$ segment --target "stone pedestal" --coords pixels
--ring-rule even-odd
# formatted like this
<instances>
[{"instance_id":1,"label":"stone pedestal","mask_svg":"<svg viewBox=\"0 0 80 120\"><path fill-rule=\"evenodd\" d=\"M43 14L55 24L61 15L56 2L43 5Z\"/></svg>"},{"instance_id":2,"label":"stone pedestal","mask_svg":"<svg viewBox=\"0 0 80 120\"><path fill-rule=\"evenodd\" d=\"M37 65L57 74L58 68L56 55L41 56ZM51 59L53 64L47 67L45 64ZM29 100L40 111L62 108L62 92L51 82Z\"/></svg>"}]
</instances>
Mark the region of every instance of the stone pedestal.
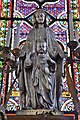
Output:
<instances>
[{"instance_id":1,"label":"stone pedestal","mask_svg":"<svg viewBox=\"0 0 80 120\"><path fill-rule=\"evenodd\" d=\"M50 110L42 110L38 109L40 110L26 110L18 111L15 116L10 116L6 117L9 119L7 120L75 120L74 116L64 116L63 112L53 112Z\"/></svg>"},{"instance_id":2,"label":"stone pedestal","mask_svg":"<svg viewBox=\"0 0 80 120\"><path fill-rule=\"evenodd\" d=\"M45 109L39 109L35 110L25 110L17 111L16 114L19 115L63 115L63 112L57 111L53 111Z\"/></svg>"}]
</instances>

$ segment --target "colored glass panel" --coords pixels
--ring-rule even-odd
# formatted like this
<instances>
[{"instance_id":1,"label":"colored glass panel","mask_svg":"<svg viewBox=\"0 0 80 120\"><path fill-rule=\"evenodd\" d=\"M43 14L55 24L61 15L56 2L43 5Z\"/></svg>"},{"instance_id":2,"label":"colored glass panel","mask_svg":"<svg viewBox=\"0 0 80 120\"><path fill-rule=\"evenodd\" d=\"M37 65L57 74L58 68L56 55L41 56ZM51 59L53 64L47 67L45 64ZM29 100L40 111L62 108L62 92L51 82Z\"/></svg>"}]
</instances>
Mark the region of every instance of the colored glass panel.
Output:
<instances>
[{"instance_id":1,"label":"colored glass panel","mask_svg":"<svg viewBox=\"0 0 80 120\"><path fill-rule=\"evenodd\" d=\"M30 12L34 12L36 9L37 7L38 9L38 4L35 2L29 2L21 0L16 0L14 11L16 11L22 15L23 18L24 16L24 18L28 15L32 13Z\"/></svg>"},{"instance_id":2,"label":"colored glass panel","mask_svg":"<svg viewBox=\"0 0 80 120\"><path fill-rule=\"evenodd\" d=\"M54 32L55 34L55 38L57 41L61 41L65 46L66 44L67 37L66 39L67 32L67 28L65 31L60 25L59 22L55 22L51 27L51 28Z\"/></svg>"},{"instance_id":3,"label":"colored glass panel","mask_svg":"<svg viewBox=\"0 0 80 120\"><path fill-rule=\"evenodd\" d=\"M72 12L74 21L73 25L74 23L74 40L78 41L80 37L80 21L75 20L78 19L80 16L79 9L80 11L80 1L78 0L79 1L75 0L73 2L73 0L69 3L71 4L71 8L70 12ZM73 65L74 77L75 86L78 94L78 98L80 101L80 94L79 96L80 91L79 86L80 88L79 84L79 82L80 76L79 78L80 74L79 69L79 64L78 63L74 63ZM75 59L75 56L72 58ZM77 34L76 32L77 29ZM79 42L79 44L80 44L80 43Z\"/></svg>"},{"instance_id":4,"label":"colored glass panel","mask_svg":"<svg viewBox=\"0 0 80 120\"><path fill-rule=\"evenodd\" d=\"M53 15L53 17L57 18L59 14L60 15L63 11L64 12L68 11L66 9L67 7L66 0L59 0L56 2L46 2L45 5L44 3L42 7L52 15Z\"/></svg>"},{"instance_id":5,"label":"colored glass panel","mask_svg":"<svg viewBox=\"0 0 80 120\"><path fill-rule=\"evenodd\" d=\"M14 2L14 6L12 6L12 0L4 0L0 1L0 17L8 18L9 17L14 17L15 19L19 18L19 20L14 20L13 22L8 20L0 20L0 45L4 47L5 44L6 46L6 42L9 28L11 26L11 22L13 27L12 30L12 35L13 37L11 38L12 42L12 48L13 46L13 42L15 37L17 26L16 28L17 23L20 23L20 32L19 41L22 46L27 38L28 34L32 28L32 24L29 23L32 23L33 14L35 11L37 7L38 9L42 3L42 5L41 7L49 13L47 16L48 18L48 24L50 24L50 28L54 31L55 35L55 39L60 42L64 46L65 52L68 52L68 56L70 56L70 50L67 46L67 44L69 41L68 21L68 17L67 13L72 13L74 21L74 40L76 40L75 34L76 28L78 31L78 35L80 38L80 22L76 20L76 19L80 18L80 0L58 0L54 2L51 2L47 0L47 3L46 0L39 0L30 2L29 1L21 0L15 0ZM71 95L68 91L68 87L66 77L63 80L63 91L62 96L63 94L62 103L62 111L72 111L74 110L74 106ZM17 79L12 89L12 93L8 102L7 106L7 110L10 111L15 111L18 109L15 107L19 107L20 103L19 98L19 84ZM75 86L78 92L78 97L80 101L80 93L79 95L80 89L79 81L80 77L80 64L74 63L73 66L73 70L74 76ZM2 94L3 99L5 96L3 93L5 93L5 88L6 84L5 79L6 81L6 74L4 74L2 89ZM14 81L15 75L11 73L9 80L8 88L9 86L10 88L11 83ZM0 63L0 68L2 68L3 64L1 60ZM0 80L2 80L2 74L0 70ZM12 13L12 7L14 7L14 13ZM69 6L67 11L67 5ZM64 59L64 65L66 61ZM22 18L25 20L20 20ZM40 4L40 5L38 4L39 2ZM55 19L57 18L58 20ZM71 71L71 66L70 69ZM42 2L44 1L44 3ZM53 19L52 17L53 15ZM27 19L24 19L25 18ZM74 57L73 58L74 60ZM72 77L72 74L71 75Z\"/></svg>"},{"instance_id":6,"label":"colored glass panel","mask_svg":"<svg viewBox=\"0 0 80 120\"><path fill-rule=\"evenodd\" d=\"M73 17L74 19L79 18L80 14L79 9L80 11L80 1L78 0L68 0L69 10L69 12L73 13Z\"/></svg>"},{"instance_id":7,"label":"colored glass panel","mask_svg":"<svg viewBox=\"0 0 80 120\"><path fill-rule=\"evenodd\" d=\"M12 0L1 0L0 5L0 16L3 17L7 18L12 16Z\"/></svg>"},{"instance_id":8,"label":"colored glass panel","mask_svg":"<svg viewBox=\"0 0 80 120\"><path fill-rule=\"evenodd\" d=\"M0 20L0 45L2 46L6 45L7 36L8 32L8 28L10 27L11 21L4 20Z\"/></svg>"}]
</instances>

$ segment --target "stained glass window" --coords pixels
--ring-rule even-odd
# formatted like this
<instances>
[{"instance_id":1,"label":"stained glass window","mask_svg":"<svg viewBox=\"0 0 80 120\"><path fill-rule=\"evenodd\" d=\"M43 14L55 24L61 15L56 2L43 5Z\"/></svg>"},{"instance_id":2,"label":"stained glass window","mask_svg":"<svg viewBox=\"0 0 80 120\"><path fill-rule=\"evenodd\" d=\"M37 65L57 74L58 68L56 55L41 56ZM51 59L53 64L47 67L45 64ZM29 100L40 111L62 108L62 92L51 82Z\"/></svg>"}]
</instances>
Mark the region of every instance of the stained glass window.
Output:
<instances>
[{"instance_id":1,"label":"stained glass window","mask_svg":"<svg viewBox=\"0 0 80 120\"><path fill-rule=\"evenodd\" d=\"M6 45L8 37L9 29L11 26L11 36L9 48L13 48L13 44L17 28L17 23L20 23L20 27L19 44L22 45L23 45L27 38L28 34L33 27L33 15L37 8L42 8L46 11L48 20L49 27L54 31L55 35L55 39L60 43L61 43L64 48L64 51L67 52L68 56L69 56L72 54L70 49L67 45L67 44L70 40L70 36L69 25L70 27L69 15L71 12L73 19L73 38L76 42L77 40L79 45L80 43L80 41L78 41L80 37L80 20L79 22L80 14L80 0L31 0L4 0L0 1L0 46L2 46L1 50ZM7 64L5 59L5 61L2 60L3 56L1 56L0 63L0 84L1 92L0 90L3 99L2 102L4 105L6 94L15 78L15 70L11 70L13 71L8 73L6 72L5 72L3 76L3 72L1 70L5 65L6 63L6 70L8 69L8 62ZM63 79L63 90L62 94L63 98L62 99L62 106L61 110L64 111L72 111L74 110L74 106L72 97L70 92L69 92L67 83L66 74ZM7 108L8 111L16 111L17 107L18 107L19 110L20 102L19 98L20 100L19 85L18 81L17 79L13 87L12 88L12 92L8 101ZM73 62L72 66L69 66L69 68L71 72L71 77L73 77L73 80L78 93L78 98L80 101L80 79L80 63ZM77 57L73 56L72 57L73 60ZM66 61L67 60L64 60L64 65Z\"/></svg>"}]
</instances>

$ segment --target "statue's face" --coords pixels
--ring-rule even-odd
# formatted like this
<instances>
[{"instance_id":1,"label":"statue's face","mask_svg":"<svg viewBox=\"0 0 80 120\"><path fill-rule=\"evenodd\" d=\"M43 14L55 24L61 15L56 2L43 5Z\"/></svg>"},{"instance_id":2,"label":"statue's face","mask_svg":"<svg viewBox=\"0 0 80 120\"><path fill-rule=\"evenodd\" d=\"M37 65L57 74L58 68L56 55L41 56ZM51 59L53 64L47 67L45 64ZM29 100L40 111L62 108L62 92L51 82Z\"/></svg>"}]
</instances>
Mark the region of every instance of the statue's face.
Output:
<instances>
[{"instance_id":1,"label":"statue's face","mask_svg":"<svg viewBox=\"0 0 80 120\"><path fill-rule=\"evenodd\" d=\"M45 18L45 14L41 12L39 12L35 14L36 20L38 23L44 23Z\"/></svg>"},{"instance_id":2,"label":"statue's face","mask_svg":"<svg viewBox=\"0 0 80 120\"><path fill-rule=\"evenodd\" d=\"M37 52L40 53L46 53L47 49L47 43L45 42L38 42L37 45Z\"/></svg>"}]
</instances>

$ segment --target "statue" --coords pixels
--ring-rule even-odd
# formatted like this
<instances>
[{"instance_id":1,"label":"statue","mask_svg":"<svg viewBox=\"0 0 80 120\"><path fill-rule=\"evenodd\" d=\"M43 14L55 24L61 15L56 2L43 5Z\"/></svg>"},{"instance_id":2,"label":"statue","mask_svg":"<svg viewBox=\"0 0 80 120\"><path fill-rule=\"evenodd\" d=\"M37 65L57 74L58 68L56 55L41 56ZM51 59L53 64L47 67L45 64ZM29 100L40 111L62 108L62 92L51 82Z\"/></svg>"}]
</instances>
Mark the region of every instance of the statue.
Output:
<instances>
[{"instance_id":1,"label":"statue","mask_svg":"<svg viewBox=\"0 0 80 120\"><path fill-rule=\"evenodd\" d=\"M47 109L56 110L54 109L60 110L61 101L62 85L62 65L63 59L65 56L64 52L63 51L59 46L58 42L54 39L54 34L52 30L48 27L46 19L46 12L42 9L38 9L34 14L34 26L33 28L28 35L26 42L22 49L23 53L19 56L19 64L17 72L19 73L19 81L20 95L20 99L21 109Z\"/></svg>"}]
</instances>

